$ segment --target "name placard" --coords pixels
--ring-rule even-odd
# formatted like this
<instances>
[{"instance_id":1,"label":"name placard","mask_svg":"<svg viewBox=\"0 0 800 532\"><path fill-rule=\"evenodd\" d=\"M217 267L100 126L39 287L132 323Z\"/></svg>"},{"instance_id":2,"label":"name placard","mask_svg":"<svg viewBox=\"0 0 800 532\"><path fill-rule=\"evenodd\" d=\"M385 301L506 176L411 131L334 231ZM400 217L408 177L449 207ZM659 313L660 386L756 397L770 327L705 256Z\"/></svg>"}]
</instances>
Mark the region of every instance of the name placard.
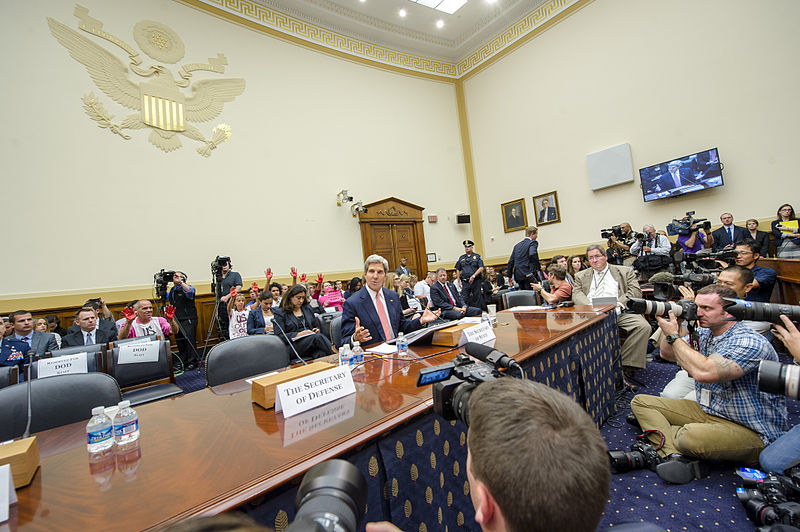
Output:
<instances>
[{"instance_id":1,"label":"name placard","mask_svg":"<svg viewBox=\"0 0 800 532\"><path fill-rule=\"evenodd\" d=\"M37 366L38 378L42 378L59 375L69 374L88 373L87 362L87 353L83 352L46 359L42 359L38 361Z\"/></svg>"},{"instance_id":2,"label":"name placard","mask_svg":"<svg viewBox=\"0 0 800 532\"><path fill-rule=\"evenodd\" d=\"M322 406L287 419L281 425L279 421L284 447L301 440L330 427L346 419L353 417L356 406L356 394L351 394L348 396L331 402Z\"/></svg>"},{"instance_id":3,"label":"name placard","mask_svg":"<svg viewBox=\"0 0 800 532\"><path fill-rule=\"evenodd\" d=\"M356 392L349 366L337 367L280 384L276 388L275 412L283 412L284 419Z\"/></svg>"},{"instance_id":4,"label":"name placard","mask_svg":"<svg viewBox=\"0 0 800 532\"><path fill-rule=\"evenodd\" d=\"M461 339L459 343L459 346L463 345L468 342L484 343L488 341L497 338L490 323L484 322L474 326L463 330Z\"/></svg>"},{"instance_id":5,"label":"name placard","mask_svg":"<svg viewBox=\"0 0 800 532\"><path fill-rule=\"evenodd\" d=\"M9 464L0 465L0 523L8 522L10 511L9 506L17 503L17 497L12 478L11 470Z\"/></svg>"},{"instance_id":6,"label":"name placard","mask_svg":"<svg viewBox=\"0 0 800 532\"><path fill-rule=\"evenodd\" d=\"M127 364L149 362L157 362L159 357L160 341L149 341L147 342L138 342L122 344L119 347L118 364Z\"/></svg>"}]
</instances>

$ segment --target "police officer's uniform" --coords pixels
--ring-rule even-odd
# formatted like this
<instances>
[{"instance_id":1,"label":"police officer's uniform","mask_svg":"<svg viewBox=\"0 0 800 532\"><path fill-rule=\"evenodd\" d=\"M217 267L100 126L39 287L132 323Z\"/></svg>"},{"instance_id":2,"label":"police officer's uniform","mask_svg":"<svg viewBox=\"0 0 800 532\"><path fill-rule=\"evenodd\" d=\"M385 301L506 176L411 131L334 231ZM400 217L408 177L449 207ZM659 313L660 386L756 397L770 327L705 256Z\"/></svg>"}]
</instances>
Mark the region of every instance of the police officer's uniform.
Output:
<instances>
[{"instance_id":1,"label":"police officer's uniform","mask_svg":"<svg viewBox=\"0 0 800 532\"><path fill-rule=\"evenodd\" d=\"M482 273L476 275L474 280L471 284L469 279L479 269L485 267L481 256L473 251L471 254L462 254L455 265L455 269L460 271L460 278L462 285L461 294L467 305L483 309L486 309L485 303L482 296L482 281L483 277ZM462 244L466 247L470 247L474 246L474 242L470 240L465 240Z\"/></svg>"}]
</instances>

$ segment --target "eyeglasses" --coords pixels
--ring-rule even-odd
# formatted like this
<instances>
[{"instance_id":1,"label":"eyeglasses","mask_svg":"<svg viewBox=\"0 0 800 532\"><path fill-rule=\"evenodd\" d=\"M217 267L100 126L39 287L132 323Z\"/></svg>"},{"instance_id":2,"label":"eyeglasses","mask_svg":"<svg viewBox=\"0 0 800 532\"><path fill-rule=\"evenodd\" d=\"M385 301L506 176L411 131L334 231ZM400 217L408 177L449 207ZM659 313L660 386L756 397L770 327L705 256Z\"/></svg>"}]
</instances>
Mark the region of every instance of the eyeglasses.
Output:
<instances>
[{"instance_id":1,"label":"eyeglasses","mask_svg":"<svg viewBox=\"0 0 800 532\"><path fill-rule=\"evenodd\" d=\"M599 255L595 256L588 256L587 258L590 262L592 261L599 260L603 258L603 255Z\"/></svg>"}]
</instances>

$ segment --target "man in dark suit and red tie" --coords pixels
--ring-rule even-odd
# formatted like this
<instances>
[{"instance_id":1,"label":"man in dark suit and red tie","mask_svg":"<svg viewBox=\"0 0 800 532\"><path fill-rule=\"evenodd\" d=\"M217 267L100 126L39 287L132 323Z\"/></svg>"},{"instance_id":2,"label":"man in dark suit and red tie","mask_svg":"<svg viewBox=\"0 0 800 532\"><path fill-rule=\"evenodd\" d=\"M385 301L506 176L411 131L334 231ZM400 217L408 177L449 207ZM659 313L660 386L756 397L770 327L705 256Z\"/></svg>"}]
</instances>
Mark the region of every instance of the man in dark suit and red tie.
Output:
<instances>
[{"instance_id":1,"label":"man in dark suit and red tie","mask_svg":"<svg viewBox=\"0 0 800 532\"><path fill-rule=\"evenodd\" d=\"M381 256L372 254L365 261L364 275L366 282L364 288L356 292L344 302L342 318L342 344L358 341L362 345L374 345L395 338L399 332L408 333L421 328L438 318L440 312L432 312L429 308L424 311L421 317L411 320L403 319L403 313L397 292L382 288L389 268L387 260Z\"/></svg>"},{"instance_id":2,"label":"man in dark suit and red tie","mask_svg":"<svg viewBox=\"0 0 800 532\"><path fill-rule=\"evenodd\" d=\"M465 316L479 316L483 313L480 308L468 306L466 304L453 283L447 281L447 272L443 267L436 270L437 280L431 288L431 306L441 311L441 315L444 319L451 320L457 320Z\"/></svg>"},{"instance_id":3,"label":"man in dark suit and red tie","mask_svg":"<svg viewBox=\"0 0 800 532\"><path fill-rule=\"evenodd\" d=\"M539 212L538 222L541 223L555 221L557 217L556 208L549 206L549 200L546 198L541 201L541 209Z\"/></svg>"}]
</instances>

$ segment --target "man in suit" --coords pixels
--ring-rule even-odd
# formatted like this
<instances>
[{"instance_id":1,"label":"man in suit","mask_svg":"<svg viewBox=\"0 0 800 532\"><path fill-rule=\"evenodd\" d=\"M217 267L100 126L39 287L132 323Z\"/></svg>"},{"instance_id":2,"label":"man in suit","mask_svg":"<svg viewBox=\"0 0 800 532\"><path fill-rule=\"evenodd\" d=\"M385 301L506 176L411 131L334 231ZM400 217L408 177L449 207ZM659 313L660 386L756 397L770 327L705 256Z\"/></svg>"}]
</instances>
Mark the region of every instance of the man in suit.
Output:
<instances>
[{"instance_id":1,"label":"man in suit","mask_svg":"<svg viewBox=\"0 0 800 532\"><path fill-rule=\"evenodd\" d=\"M521 215L519 215L516 207L511 207L507 213L506 220L506 226L509 228L514 228L522 226L525 223Z\"/></svg>"},{"instance_id":2,"label":"man in suit","mask_svg":"<svg viewBox=\"0 0 800 532\"><path fill-rule=\"evenodd\" d=\"M745 228L733 225L733 214L725 212L719 217L723 227L721 227L712 232L713 240L712 247L712 251L716 252L722 250L729 249L733 249L735 245L742 241L748 237L748 232Z\"/></svg>"},{"instance_id":3,"label":"man in suit","mask_svg":"<svg viewBox=\"0 0 800 532\"><path fill-rule=\"evenodd\" d=\"M534 226L530 226L526 228L526 234L525 238L514 246L512 253L507 265L507 270L509 274L518 284L520 290L531 290L531 282L536 282L538 279L538 273L541 269L538 254L538 244L537 240L538 234L538 228Z\"/></svg>"},{"instance_id":4,"label":"man in suit","mask_svg":"<svg viewBox=\"0 0 800 532\"><path fill-rule=\"evenodd\" d=\"M636 369L646 367L646 351L648 339L651 333L651 327L645 318L638 314L621 314L619 311L624 308L629 298L642 298L642 292L632 268L608 264L604 248L599 245L589 245L586 252L591 268L576 273L572 294L573 302L577 305L589 305L594 297L616 297L618 306L618 326L628 333L621 350L621 357L625 382L632 387L628 379L634 376Z\"/></svg>"},{"instance_id":5,"label":"man in suit","mask_svg":"<svg viewBox=\"0 0 800 532\"><path fill-rule=\"evenodd\" d=\"M116 330L112 336L105 330L97 327L97 316L95 310L91 307L83 307L76 312L75 319L75 323L79 328L79 330L69 333L62 338L62 347L69 347L107 343L116 340Z\"/></svg>"},{"instance_id":6,"label":"man in suit","mask_svg":"<svg viewBox=\"0 0 800 532\"><path fill-rule=\"evenodd\" d=\"M557 217L555 207L549 207L549 199L543 199L541 204L542 208L539 212L538 222L541 223L555 221Z\"/></svg>"},{"instance_id":7,"label":"man in suit","mask_svg":"<svg viewBox=\"0 0 800 532\"><path fill-rule=\"evenodd\" d=\"M431 288L431 307L440 310L442 318L449 320L456 320L466 316L480 316L482 312L480 308L468 306L464 301L453 283L447 281L447 272L443 267L436 270L437 280Z\"/></svg>"},{"instance_id":8,"label":"man in suit","mask_svg":"<svg viewBox=\"0 0 800 532\"><path fill-rule=\"evenodd\" d=\"M668 172L659 178L658 185L662 192L683 186L696 184L691 168L681 166L681 161L677 160L668 163Z\"/></svg>"},{"instance_id":9,"label":"man in suit","mask_svg":"<svg viewBox=\"0 0 800 532\"><path fill-rule=\"evenodd\" d=\"M96 319L95 327L104 330L106 336L112 337L109 341L116 341L117 333L117 328L116 324L113 320L113 315L108 309L104 301L100 298L86 300L82 308L91 308L95 311ZM67 334L78 332L81 330L76 322L67 329ZM111 319L105 319L105 316L110 316Z\"/></svg>"},{"instance_id":10,"label":"man in suit","mask_svg":"<svg viewBox=\"0 0 800 532\"><path fill-rule=\"evenodd\" d=\"M420 318L412 320L403 319L403 313L398 294L394 291L384 289L383 285L388 271L388 261L380 255L373 254L366 259L364 268L366 285L344 301L341 328L342 344L357 341L362 345L378 344L394 338L401 332L408 333L419 329L438 318L439 313L426 309Z\"/></svg>"},{"instance_id":11,"label":"man in suit","mask_svg":"<svg viewBox=\"0 0 800 532\"><path fill-rule=\"evenodd\" d=\"M395 271L395 272L397 276L406 275L411 275L411 271L407 268L406 263L407 265L407 261L406 257L401 257L400 260L400 265Z\"/></svg>"},{"instance_id":12,"label":"man in suit","mask_svg":"<svg viewBox=\"0 0 800 532\"><path fill-rule=\"evenodd\" d=\"M23 310L18 310L10 315L10 321L13 327L13 333L8 337L13 339L25 341L30 347L30 352L34 352L41 356L47 352L57 350L58 346L55 337L52 333L46 333L37 331L33 331L33 320L32 315L29 311Z\"/></svg>"}]
</instances>

